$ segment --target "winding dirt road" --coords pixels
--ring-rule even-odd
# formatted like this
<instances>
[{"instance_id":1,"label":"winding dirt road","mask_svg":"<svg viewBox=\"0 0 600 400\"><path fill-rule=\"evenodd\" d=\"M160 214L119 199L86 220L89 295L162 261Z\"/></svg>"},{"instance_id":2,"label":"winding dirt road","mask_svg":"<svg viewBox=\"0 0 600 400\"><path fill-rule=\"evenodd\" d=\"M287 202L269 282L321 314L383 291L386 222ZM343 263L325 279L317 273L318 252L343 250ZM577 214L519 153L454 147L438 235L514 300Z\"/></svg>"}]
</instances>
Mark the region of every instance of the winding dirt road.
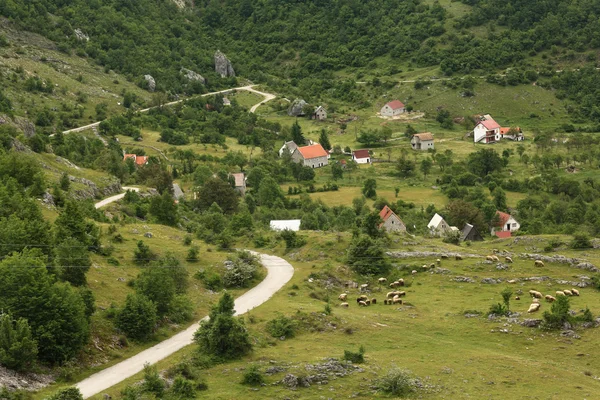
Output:
<instances>
[{"instance_id":1,"label":"winding dirt road","mask_svg":"<svg viewBox=\"0 0 600 400\"><path fill-rule=\"evenodd\" d=\"M142 371L145 363L153 364L171 355L184 347L193 343L193 336L202 320L178 334L113 366L95 374L76 384L85 399L101 392ZM237 316L243 314L267 301L291 279L294 273L293 266L280 257L252 252L259 257L261 263L267 268L267 275L262 282L235 300L235 308ZM96 209L123 198L124 193L106 199L95 204ZM137 190L137 188L125 187L123 189Z\"/></svg>"}]
</instances>

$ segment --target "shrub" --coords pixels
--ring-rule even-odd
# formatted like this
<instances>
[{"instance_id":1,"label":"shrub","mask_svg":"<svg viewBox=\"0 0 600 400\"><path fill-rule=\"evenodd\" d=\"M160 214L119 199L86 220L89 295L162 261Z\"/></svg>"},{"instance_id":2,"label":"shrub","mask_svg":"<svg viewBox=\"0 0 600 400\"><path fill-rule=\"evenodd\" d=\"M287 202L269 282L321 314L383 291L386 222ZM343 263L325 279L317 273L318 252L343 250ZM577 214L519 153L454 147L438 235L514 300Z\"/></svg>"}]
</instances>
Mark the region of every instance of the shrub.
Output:
<instances>
[{"instance_id":1,"label":"shrub","mask_svg":"<svg viewBox=\"0 0 600 400\"><path fill-rule=\"evenodd\" d=\"M161 398L164 394L165 386L165 382L161 378L158 373L156 367L146 363L144 366L144 380L142 386L144 391L147 392L154 393L157 398Z\"/></svg>"},{"instance_id":2,"label":"shrub","mask_svg":"<svg viewBox=\"0 0 600 400\"><path fill-rule=\"evenodd\" d=\"M220 290L223 286L223 282L221 277L218 273L214 272L209 272L211 273L205 273L202 279L203 283L204 283L205 287L211 290L216 291Z\"/></svg>"},{"instance_id":3,"label":"shrub","mask_svg":"<svg viewBox=\"0 0 600 400\"><path fill-rule=\"evenodd\" d=\"M550 312L546 311L543 314L543 324L545 328L553 330L563 329L562 328L566 322L571 322L572 318L569 313L570 305L569 298L566 296L557 296L555 301L552 304Z\"/></svg>"},{"instance_id":4,"label":"shrub","mask_svg":"<svg viewBox=\"0 0 600 400\"><path fill-rule=\"evenodd\" d=\"M192 236L190 235L186 235L183 242L185 246L188 246L192 244Z\"/></svg>"},{"instance_id":5,"label":"shrub","mask_svg":"<svg viewBox=\"0 0 600 400\"><path fill-rule=\"evenodd\" d=\"M30 327L26 319L21 318L15 322L10 314L0 314L0 364L15 370L23 370L29 368L35 362L37 355L37 342L33 339Z\"/></svg>"},{"instance_id":6,"label":"shrub","mask_svg":"<svg viewBox=\"0 0 600 400\"><path fill-rule=\"evenodd\" d=\"M247 368L243 376L241 383L247 385L254 386L258 386L264 383L264 378L258 366L256 365L252 365Z\"/></svg>"},{"instance_id":7,"label":"shrub","mask_svg":"<svg viewBox=\"0 0 600 400\"><path fill-rule=\"evenodd\" d=\"M79 389L75 387L64 388L59 390L55 393L46 398L45 400L83 400L83 397Z\"/></svg>"},{"instance_id":8,"label":"shrub","mask_svg":"<svg viewBox=\"0 0 600 400\"><path fill-rule=\"evenodd\" d=\"M324 308L324 313L327 315L331 315L332 313L332 309L329 303L326 303L326 304Z\"/></svg>"},{"instance_id":9,"label":"shrub","mask_svg":"<svg viewBox=\"0 0 600 400\"><path fill-rule=\"evenodd\" d=\"M393 368L383 377L378 380L375 385L377 389L389 394L397 396L406 396L415 391L416 387L416 383L415 379L411 378L409 371L404 370L397 368Z\"/></svg>"},{"instance_id":10,"label":"shrub","mask_svg":"<svg viewBox=\"0 0 600 400\"><path fill-rule=\"evenodd\" d=\"M444 243L447 243L456 245L460 245L461 235L461 231L449 231L444 235L443 239L442 239Z\"/></svg>"},{"instance_id":11,"label":"shrub","mask_svg":"<svg viewBox=\"0 0 600 400\"><path fill-rule=\"evenodd\" d=\"M187 261L192 262L197 262L198 260L199 250L200 250L198 246L192 246L188 251L188 253L186 259Z\"/></svg>"},{"instance_id":12,"label":"shrub","mask_svg":"<svg viewBox=\"0 0 600 400\"><path fill-rule=\"evenodd\" d=\"M591 248L593 247L590 238L588 234L584 233L577 233L573 235L573 239L570 243L570 247L573 249L584 249Z\"/></svg>"},{"instance_id":13,"label":"shrub","mask_svg":"<svg viewBox=\"0 0 600 400\"><path fill-rule=\"evenodd\" d=\"M191 301L187 296L183 295L176 295L172 300L169 305L168 318L174 323L183 323L191 320L194 316L194 307Z\"/></svg>"},{"instance_id":14,"label":"shrub","mask_svg":"<svg viewBox=\"0 0 600 400\"><path fill-rule=\"evenodd\" d=\"M141 265L147 265L151 261L155 260L158 258L157 254L152 251L149 246L145 244L141 239L137 244L137 248L134 252L134 263Z\"/></svg>"},{"instance_id":15,"label":"shrub","mask_svg":"<svg viewBox=\"0 0 600 400\"><path fill-rule=\"evenodd\" d=\"M194 382L185 378L181 376L178 376L174 379L171 390L174 395L179 399L195 399L195 394L196 388Z\"/></svg>"},{"instance_id":16,"label":"shrub","mask_svg":"<svg viewBox=\"0 0 600 400\"><path fill-rule=\"evenodd\" d=\"M491 306L488 315L492 315L492 314L504 316L508 314L509 310L508 309L505 305L500 303L496 303Z\"/></svg>"},{"instance_id":17,"label":"shrub","mask_svg":"<svg viewBox=\"0 0 600 400\"><path fill-rule=\"evenodd\" d=\"M285 229L279 235L281 239L283 239L286 244L286 250L302 247L306 243L306 239L304 237L300 236L295 232L287 229Z\"/></svg>"},{"instance_id":18,"label":"shrub","mask_svg":"<svg viewBox=\"0 0 600 400\"><path fill-rule=\"evenodd\" d=\"M272 336L277 338L282 337L290 338L295 336L297 325L295 321L285 316L280 315L267 323L266 328L268 333Z\"/></svg>"},{"instance_id":19,"label":"shrub","mask_svg":"<svg viewBox=\"0 0 600 400\"><path fill-rule=\"evenodd\" d=\"M147 339L152 333L157 321L156 305L145 296L138 294L128 294L124 308L118 314L115 326L129 337L134 339L143 340Z\"/></svg>"},{"instance_id":20,"label":"shrub","mask_svg":"<svg viewBox=\"0 0 600 400\"><path fill-rule=\"evenodd\" d=\"M349 350L344 350L344 359L353 363L364 363L364 356L365 350L363 346L360 346L358 352L354 352Z\"/></svg>"},{"instance_id":21,"label":"shrub","mask_svg":"<svg viewBox=\"0 0 600 400\"><path fill-rule=\"evenodd\" d=\"M257 271L256 266L252 263L247 263L240 259L234 261L233 266L224 273L223 278L223 284L227 287L235 287L240 288L247 287L251 281L255 278Z\"/></svg>"}]
</instances>

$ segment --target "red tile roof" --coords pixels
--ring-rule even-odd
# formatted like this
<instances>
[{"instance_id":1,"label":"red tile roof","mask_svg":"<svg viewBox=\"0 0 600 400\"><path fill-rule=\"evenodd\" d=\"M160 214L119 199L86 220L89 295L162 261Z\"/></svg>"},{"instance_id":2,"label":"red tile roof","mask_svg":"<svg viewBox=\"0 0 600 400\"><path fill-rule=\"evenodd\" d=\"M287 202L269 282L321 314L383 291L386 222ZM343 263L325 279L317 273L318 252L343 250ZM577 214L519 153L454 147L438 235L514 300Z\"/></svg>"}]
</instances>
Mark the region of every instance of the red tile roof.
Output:
<instances>
[{"instance_id":1,"label":"red tile roof","mask_svg":"<svg viewBox=\"0 0 600 400\"><path fill-rule=\"evenodd\" d=\"M369 158L370 157L369 150L367 149L360 149L362 150L357 150L353 151L353 156L357 159Z\"/></svg>"},{"instance_id":2,"label":"red tile roof","mask_svg":"<svg viewBox=\"0 0 600 400\"><path fill-rule=\"evenodd\" d=\"M130 158L134 160L134 162L135 162L137 155L135 154L125 154L123 159L124 161Z\"/></svg>"},{"instance_id":3,"label":"red tile roof","mask_svg":"<svg viewBox=\"0 0 600 400\"><path fill-rule=\"evenodd\" d=\"M497 226L501 226L503 227L511 217L511 215L510 214L499 211L496 211L496 215L498 215L499 219Z\"/></svg>"},{"instance_id":4,"label":"red tile roof","mask_svg":"<svg viewBox=\"0 0 600 400\"><path fill-rule=\"evenodd\" d=\"M298 147L297 151L298 150L304 159L310 159L320 157L327 157L328 154L320 144L315 144L313 145L301 147Z\"/></svg>"},{"instance_id":5,"label":"red tile roof","mask_svg":"<svg viewBox=\"0 0 600 400\"><path fill-rule=\"evenodd\" d=\"M510 238L512 236L510 231L498 231L494 234L499 238Z\"/></svg>"},{"instance_id":6,"label":"red tile roof","mask_svg":"<svg viewBox=\"0 0 600 400\"><path fill-rule=\"evenodd\" d=\"M394 215L394 212L386 205L380 212L380 214L379 214L382 220L385 221L392 215Z\"/></svg>"},{"instance_id":7,"label":"red tile roof","mask_svg":"<svg viewBox=\"0 0 600 400\"><path fill-rule=\"evenodd\" d=\"M422 141L427 141L434 140L433 134L429 132L424 132L426 133L420 133L412 135L417 137Z\"/></svg>"},{"instance_id":8,"label":"red tile roof","mask_svg":"<svg viewBox=\"0 0 600 400\"><path fill-rule=\"evenodd\" d=\"M394 110L406 107L405 106L401 101L397 100L394 100L389 102L385 105L387 105L393 110Z\"/></svg>"},{"instance_id":9,"label":"red tile roof","mask_svg":"<svg viewBox=\"0 0 600 400\"><path fill-rule=\"evenodd\" d=\"M501 127L500 126L496 121L492 119L490 119L481 121L480 122L486 129L491 130L497 129Z\"/></svg>"},{"instance_id":10,"label":"red tile roof","mask_svg":"<svg viewBox=\"0 0 600 400\"><path fill-rule=\"evenodd\" d=\"M245 185L245 174L243 173L232 173L231 175L234 179L236 188L237 187L244 187Z\"/></svg>"},{"instance_id":11,"label":"red tile roof","mask_svg":"<svg viewBox=\"0 0 600 400\"><path fill-rule=\"evenodd\" d=\"M511 128L507 127L501 127L500 130L500 134L504 135L508 133L509 132Z\"/></svg>"},{"instance_id":12,"label":"red tile roof","mask_svg":"<svg viewBox=\"0 0 600 400\"><path fill-rule=\"evenodd\" d=\"M144 165L148 163L148 157L146 156L138 156L135 154L125 154L123 160L125 161L128 159L132 159L136 165Z\"/></svg>"}]
</instances>

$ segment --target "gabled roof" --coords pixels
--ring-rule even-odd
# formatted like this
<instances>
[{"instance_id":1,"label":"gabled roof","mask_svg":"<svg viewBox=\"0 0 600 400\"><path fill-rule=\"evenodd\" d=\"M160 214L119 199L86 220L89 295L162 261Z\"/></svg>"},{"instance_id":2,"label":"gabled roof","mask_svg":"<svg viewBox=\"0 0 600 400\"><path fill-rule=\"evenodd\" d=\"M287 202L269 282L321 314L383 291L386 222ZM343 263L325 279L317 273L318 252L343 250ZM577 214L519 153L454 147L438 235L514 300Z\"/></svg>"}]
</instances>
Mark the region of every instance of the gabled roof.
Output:
<instances>
[{"instance_id":1,"label":"gabled roof","mask_svg":"<svg viewBox=\"0 0 600 400\"><path fill-rule=\"evenodd\" d=\"M496 215L498 215L498 224L497 222L496 226L504 226L511 217L511 215L507 213L499 211L496 211Z\"/></svg>"},{"instance_id":2,"label":"gabled roof","mask_svg":"<svg viewBox=\"0 0 600 400\"><path fill-rule=\"evenodd\" d=\"M497 129L501 127L500 126L494 119L490 118L491 119L488 119L480 121L480 125L481 123L486 129L491 130Z\"/></svg>"},{"instance_id":3,"label":"gabled roof","mask_svg":"<svg viewBox=\"0 0 600 400\"><path fill-rule=\"evenodd\" d=\"M462 237L461 237L463 241L468 240L482 240L482 238L478 230L473 225L466 223L462 231Z\"/></svg>"},{"instance_id":4,"label":"gabled roof","mask_svg":"<svg viewBox=\"0 0 600 400\"><path fill-rule=\"evenodd\" d=\"M146 156L139 156L135 154L125 154L123 160L125 161L128 159L132 159L136 165L144 165L148 163L148 157Z\"/></svg>"},{"instance_id":5,"label":"gabled roof","mask_svg":"<svg viewBox=\"0 0 600 400\"><path fill-rule=\"evenodd\" d=\"M405 106L401 101L398 100L394 100L389 102L385 105L389 106L392 110L394 110L406 107Z\"/></svg>"},{"instance_id":6,"label":"gabled roof","mask_svg":"<svg viewBox=\"0 0 600 400\"><path fill-rule=\"evenodd\" d=\"M282 231L287 230L294 231L298 231L300 230L301 220L297 219L298 220L271 220L270 223L270 228L275 231Z\"/></svg>"},{"instance_id":7,"label":"gabled roof","mask_svg":"<svg viewBox=\"0 0 600 400\"><path fill-rule=\"evenodd\" d=\"M512 236L510 231L498 231L494 234L499 238L510 238Z\"/></svg>"},{"instance_id":8,"label":"gabled roof","mask_svg":"<svg viewBox=\"0 0 600 400\"><path fill-rule=\"evenodd\" d=\"M245 174L243 173L234 173L230 175L234 178L235 183L235 187L244 187L245 185Z\"/></svg>"},{"instance_id":9,"label":"gabled roof","mask_svg":"<svg viewBox=\"0 0 600 400\"><path fill-rule=\"evenodd\" d=\"M323 106L320 106L316 107L314 112L316 113L317 112L320 110L326 111Z\"/></svg>"},{"instance_id":10,"label":"gabled roof","mask_svg":"<svg viewBox=\"0 0 600 400\"><path fill-rule=\"evenodd\" d=\"M422 133L414 134L413 137L417 137L422 141L429 141L434 140L433 134L429 132L424 132L426 133Z\"/></svg>"},{"instance_id":11,"label":"gabled roof","mask_svg":"<svg viewBox=\"0 0 600 400\"><path fill-rule=\"evenodd\" d=\"M393 215L395 215L395 213L386 205L380 212L379 214L381 218L384 222Z\"/></svg>"},{"instance_id":12,"label":"gabled roof","mask_svg":"<svg viewBox=\"0 0 600 400\"><path fill-rule=\"evenodd\" d=\"M370 158L369 150L367 149L359 149L361 150L356 150L352 152L354 157L355 158L357 159Z\"/></svg>"},{"instance_id":13,"label":"gabled roof","mask_svg":"<svg viewBox=\"0 0 600 400\"><path fill-rule=\"evenodd\" d=\"M298 147L297 149L300 153L304 159L310 159L320 157L327 157L328 154L320 144L309 145L311 146Z\"/></svg>"},{"instance_id":14,"label":"gabled roof","mask_svg":"<svg viewBox=\"0 0 600 400\"><path fill-rule=\"evenodd\" d=\"M137 157L137 155L135 154L124 154L124 156L123 160L126 160L130 158L134 160L134 163Z\"/></svg>"},{"instance_id":15,"label":"gabled roof","mask_svg":"<svg viewBox=\"0 0 600 400\"><path fill-rule=\"evenodd\" d=\"M432 218L427 226L429 229L433 228L437 228L442 221L444 221L443 217L436 213Z\"/></svg>"}]
</instances>

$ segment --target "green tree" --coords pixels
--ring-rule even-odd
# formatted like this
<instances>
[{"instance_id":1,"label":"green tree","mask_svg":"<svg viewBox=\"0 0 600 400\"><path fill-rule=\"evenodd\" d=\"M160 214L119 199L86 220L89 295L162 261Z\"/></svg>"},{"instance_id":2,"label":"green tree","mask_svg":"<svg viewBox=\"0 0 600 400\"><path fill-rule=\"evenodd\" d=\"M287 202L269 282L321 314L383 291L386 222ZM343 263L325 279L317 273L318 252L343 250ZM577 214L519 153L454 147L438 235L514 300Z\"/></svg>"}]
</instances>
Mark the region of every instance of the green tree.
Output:
<instances>
[{"instance_id":1,"label":"green tree","mask_svg":"<svg viewBox=\"0 0 600 400\"><path fill-rule=\"evenodd\" d=\"M211 178L198 190L198 198L195 203L196 207L201 211L205 211L209 209L214 202L226 213L231 214L238 210L239 197L234 188L232 188L230 184L218 178Z\"/></svg>"},{"instance_id":2,"label":"green tree","mask_svg":"<svg viewBox=\"0 0 600 400\"><path fill-rule=\"evenodd\" d=\"M250 341L249 335L242 321L234 317L234 298L226 291L217 304L211 310L208 321L203 321L194 336L194 340L198 344L201 351L208 355L221 359L234 359L242 357L252 350L252 345Z\"/></svg>"},{"instance_id":3,"label":"green tree","mask_svg":"<svg viewBox=\"0 0 600 400\"><path fill-rule=\"evenodd\" d=\"M415 162L410 160L407 158L401 158L397 161L396 166L396 168L400 176L406 178L411 176L414 175L416 167Z\"/></svg>"},{"instance_id":4,"label":"green tree","mask_svg":"<svg viewBox=\"0 0 600 400\"><path fill-rule=\"evenodd\" d=\"M376 199L377 195L376 190L377 186L377 182L374 178L370 178L365 180L362 190L362 194L367 198L374 199Z\"/></svg>"},{"instance_id":5,"label":"green tree","mask_svg":"<svg viewBox=\"0 0 600 400\"><path fill-rule=\"evenodd\" d=\"M380 242L366 235L361 235L353 239L348 250L348 255L347 257L348 263L354 271L362 275L385 275L389 270L389 264L385 256L385 253L383 247Z\"/></svg>"},{"instance_id":6,"label":"green tree","mask_svg":"<svg viewBox=\"0 0 600 400\"><path fill-rule=\"evenodd\" d=\"M64 388L59 390L55 393L47 397L45 400L83 400L83 397L79 389L75 387Z\"/></svg>"},{"instance_id":7,"label":"green tree","mask_svg":"<svg viewBox=\"0 0 600 400\"><path fill-rule=\"evenodd\" d=\"M566 296L557 296L555 301L552 304L550 312L546 311L543 313L544 325L547 329L562 329L565 324L572 321L572 316L569 314L570 306L569 298Z\"/></svg>"},{"instance_id":8,"label":"green tree","mask_svg":"<svg viewBox=\"0 0 600 400\"><path fill-rule=\"evenodd\" d=\"M70 181L69 176L66 172L61 175L61 176L59 184L61 189L61 190L65 191L65 192L69 190L70 186Z\"/></svg>"},{"instance_id":9,"label":"green tree","mask_svg":"<svg viewBox=\"0 0 600 400\"><path fill-rule=\"evenodd\" d=\"M146 297L156 305L156 310L159 316L165 315L168 311L171 302L176 293L176 285L168 266L161 266L154 264L142 271L136 280L135 287L137 293Z\"/></svg>"},{"instance_id":10,"label":"green tree","mask_svg":"<svg viewBox=\"0 0 600 400\"><path fill-rule=\"evenodd\" d=\"M157 254L152 251L149 246L145 244L141 239L137 244L137 248L134 251L134 262L139 265L146 265L158 258Z\"/></svg>"},{"instance_id":11,"label":"green tree","mask_svg":"<svg viewBox=\"0 0 600 400\"><path fill-rule=\"evenodd\" d=\"M334 180L344 179L343 178L343 169L340 163L333 163L331 166L332 176Z\"/></svg>"},{"instance_id":12,"label":"green tree","mask_svg":"<svg viewBox=\"0 0 600 400\"><path fill-rule=\"evenodd\" d=\"M68 282L75 286L84 286L87 284L86 275L92 264L89 252L83 244L74 238L69 237L59 244L55 250L55 264L58 268L60 278L64 281Z\"/></svg>"},{"instance_id":13,"label":"green tree","mask_svg":"<svg viewBox=\"0 0 600 400\"><path fill-rule=\"evenodd\" d=\"M306 139L304 137L302 133L302 130L300 126L296 120L295 123L292 125L291 130L292 141L296 143L298 146L302 146L306 143Z\"/></svg>"},{"instance_id":14,"label":"green tree","mask_svg":"<svg viewBox=\"0 0 600 400\"><path fill-rule=\"evenodd\" d=\"M284 195L279 185L272 176L267 176L261 181L257 196L260 205L268 207L272 207L277 204L281 201L283 201Z\"/></svg>"},{"instance_id":15,"label":"green tree","mask_svg":"<svg viewBox=\"0 0 600 400\"><path fill-rule=\"evenodd\" d=\"M33 339L31 329L26 319L21 318L16 322L9 314L0 314L0 363L8 368L20 371L30 369L35 362L37 355L37 342Z\"/></svg>"},{"instance_id":16,"label":"green tree","mask_svg":"<svg viewBox=\"0 0 600 400\"><path fill-rule=\"evenodd\" d=\"M498 210L505 211L506 211L508 207L507 204L507 199L506 194L502 188L500 187L496 187L493 192L493 198L494 204Z\"/></svg>"},{"instance_id":17,"label":"green tree","mask_svg":"<svg viewBox=\"0 0 600 400\"><path fill-rule=\"evenodd\" d=\"M332 147L326 130L324 129L322 129L320 133L319 139L319 143L324 149L328 151L331 150Z\"/></svg>"},{"instance_id":18,"label":"green tree","mask_svg":"<svg viewBox=\"0 0 600 400\"><path fill-rule=\"evenodd\" d=\"M426 158L422 160L420 166L421 171L425 177L428 175L431 170L433 164L431 159L430 158Z\"/></svg>"},{"instance_id":19,"label":"green tree","mask_svg":"<svg viewBox=\"0 0 600 400\"><path fill-rule=\"evenodd\" d=\"M156 305L144 295L134 293L128 295L126 299L125 306L118 313L116 321L116 327L124 333L127 337L138 340L146 340L153 332L157 322L157 312Z\"/></svg>"},{"instance_id":20,"label":"green tree","mask_svg":"<svg viewBox=\"0 0 600 400\"><path fill-rule=\"evenodd\" d=\"M197 166L193 174L193 178L194 182L195 185L200 186L204 185L213 175L213 173L210 168L207 165L204 164Z\"/></svg>"},{"instance_id":21,"label":"green tree","mask_svg":"<svg viewBox=\"0 0 600 400\"><path fill-rule=\"evenodd\" d=\"M177 223L177 205L174 200L170 193L165 192L160 196L156 196L151 199L150 204L149 210L150 214L154 216L158 223L166 225L173 226Z\"/></svg>"},{"instance_id":22,"label":"green tree","mask_svg":"<svg viewBox=\"0 0 600 400\"><path fill-rule=\"evenodd\" d=\"M98 228L92 221L87 221L79 205L73 200L68 200L66 203L64 208L55 221L55 237L57 241L60 241L67 238L74 238L85 246L99 246L99 233Z\"/></svg>"},{"instance_id":23,"label":"green tree","mask_svg":"<svg viewBox=\"0 0 600 400\"><path fill-rule=\"evenodd\" d=\"M467 161L467 167L472 173L481 177L484 177L491 173L502 170L505 164L499 154L494 149L481 149L476 152L469 154Z\"/></svg>"}]
</instances>

